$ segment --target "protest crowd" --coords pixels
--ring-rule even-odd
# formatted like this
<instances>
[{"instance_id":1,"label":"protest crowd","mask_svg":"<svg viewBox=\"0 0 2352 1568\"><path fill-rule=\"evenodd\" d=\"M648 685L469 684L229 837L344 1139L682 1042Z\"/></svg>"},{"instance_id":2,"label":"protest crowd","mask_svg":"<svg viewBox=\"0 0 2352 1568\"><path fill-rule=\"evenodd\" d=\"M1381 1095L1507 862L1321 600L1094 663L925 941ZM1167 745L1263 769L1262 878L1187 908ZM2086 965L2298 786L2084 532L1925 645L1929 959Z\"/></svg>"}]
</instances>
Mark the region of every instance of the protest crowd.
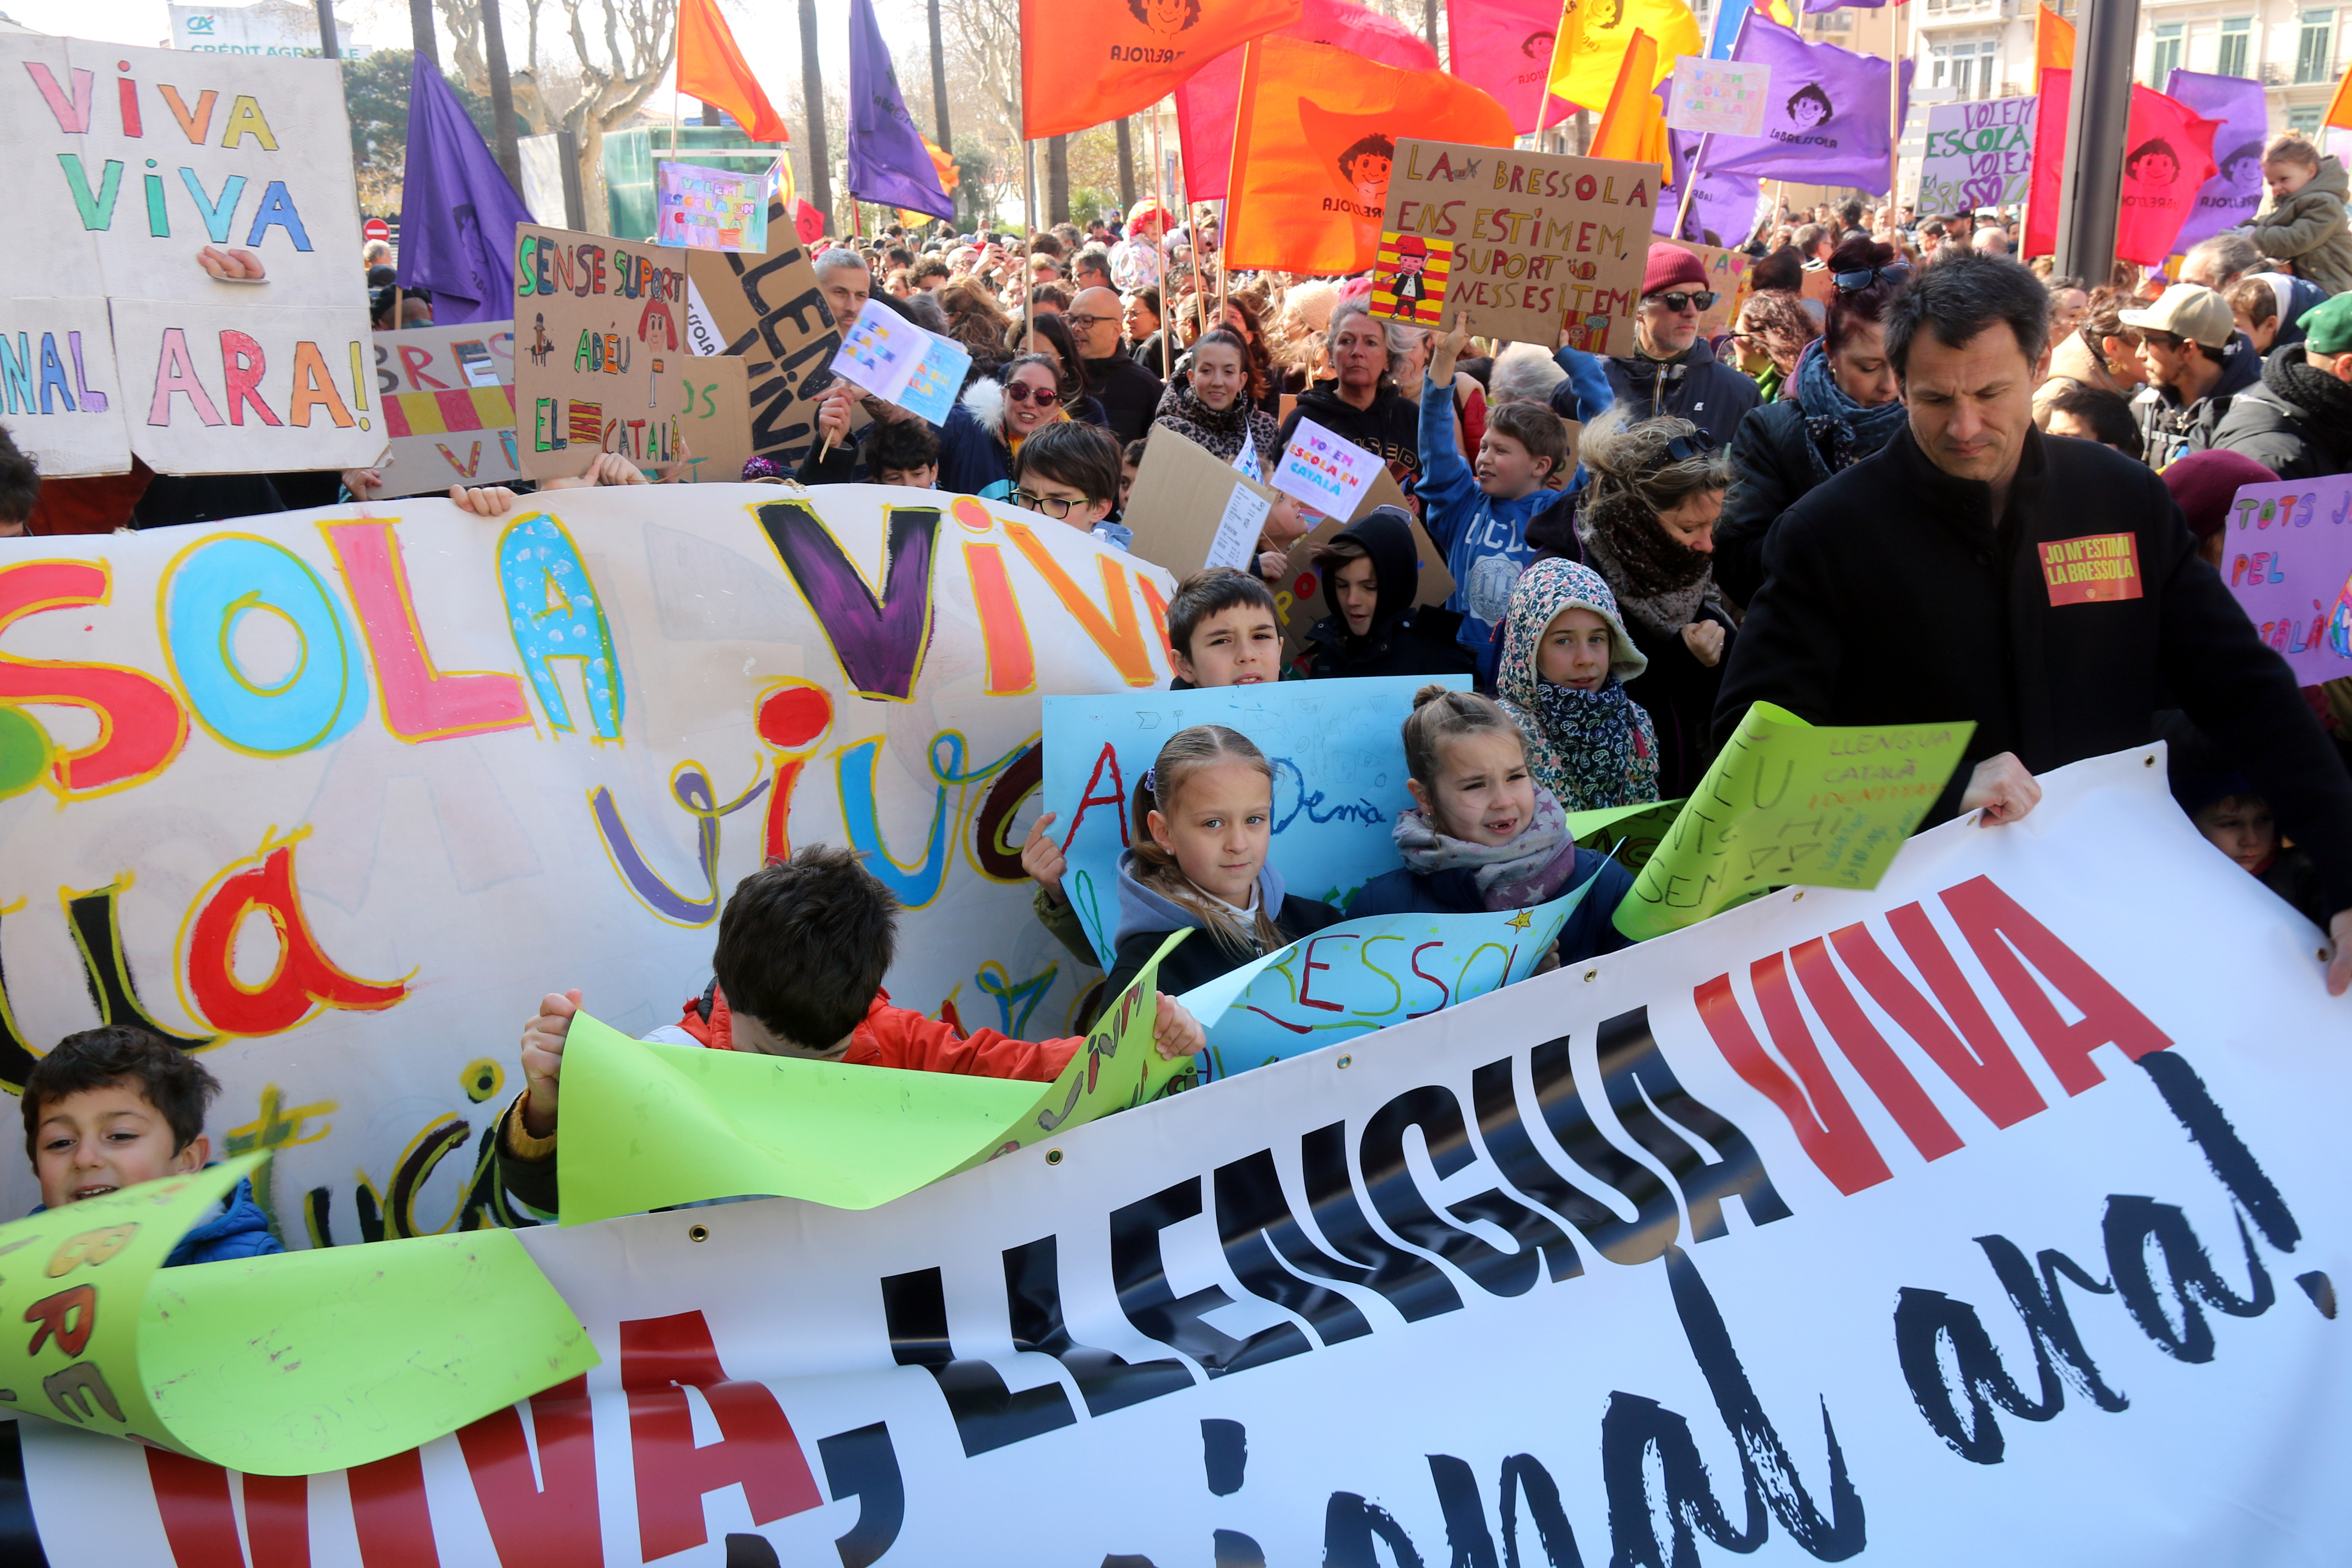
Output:
<instances>
[{"instance_id":1,"label":"protest crowd","mask_svg":"<svg viewBox=\"0 0 2352 1568\"><path fill-rule=\"evenodd\" d=\"M959 213L926 158L849 226L781 192L771 213L770 254L799 242L841 353L799 404L800 435L740 462L755 500L885 485L1084 535L1109 559L1170 570L1163 633L1173 690L1365 681L1404 761L1386 810L1394 855L1339 891L1285 883L1274 817L1286 734L1251 729L1244 702L1168 732L1117 802L1129 835L1112 888L1080 890L1052 811L1014 835L1031 917L1094 982L1060 1037L1027 1038L895 1003L884 981L915 934L866 849L800 838L725 891L707 965L657 997L612 995L587 972L511 977L478 1046L520 1080L499 1105L494 1169L504 1196L540 1222L556 1217L566 1047L584 1010L656 1007L656 1045L1051 1084L1139 982L1160 1058L1181 1065L1215 1038L1184 995L1342 921L1517 913L1574 899L1531 973L1580 967L1636 940L1618 917L1643 868L1608 823L1701 795L1759 703L1813 726L1974 725L1918 831L1969 816L1994 834L2030 819L2053 769L2161 739L2178 808L2207 842L2317 929L2329 994L2352 989L2352 674L2313 684L2288 662L2286 638L2352 653L2352 586L2305 629L2259 627L2232 589L2250 572L2244 487L2352 477L2352 229L2344 165L2300 131L2268 132L2243 170L2262 190L2241 221L2169 236L2095 277L2053 270L2047 215L2011 204L1937 211L1889 185L1886 63L1851 94L1829 45L1790 45L1771 90L1801 128L1806 68L1842 103L1875 85L1877 178L1792 207L1782 181L1817 178L1796 153L1697 167L1652 94L1601 94L1580 153L1521 153L1653 187L1616 258L1625 286L1618 314L1505 332L1467 280L1470 247L1424 245L1395 205L1439 146L1505 147L1482 110L1427 109L1374 136L1381 175L1311 224L1252 174L1288 154L1244 122L1222 200L1161 194L1049 226ZM45 1208L205 1168L226 1146L203 1059L131 1017L38 1042L20 1102ZM414 495L388 462L238 473L44 473L36 420L9 416L0 436L0 551L36 552L60 536L173 531ZM528 301L473 299L427 265L435 214L408 211L398 248L311 227L319 248L340 248L380 345L455 321L501 322L525 371ZM569 489L710 483L689 444L634 449L605 445L567 475L450 486L447 500L489 527ZM243 1181L169 1258L194 1265L276 1252L279 1227ZM936 403L881 395L855 355L903 327L951 370ZM1166 561L1158 542L1234 500L1255 519L1208 560ZM267 247L188 248L191 274L268 288ZM1229 479L1208 501L1164 475L1203 456ZM1362 60L1370 72L1475 91L1441 71ZM878 156L852 126L851 184ZM1360 176L1376 155L1361 142L1339 164Z\"/></svg>"}]
</instances>

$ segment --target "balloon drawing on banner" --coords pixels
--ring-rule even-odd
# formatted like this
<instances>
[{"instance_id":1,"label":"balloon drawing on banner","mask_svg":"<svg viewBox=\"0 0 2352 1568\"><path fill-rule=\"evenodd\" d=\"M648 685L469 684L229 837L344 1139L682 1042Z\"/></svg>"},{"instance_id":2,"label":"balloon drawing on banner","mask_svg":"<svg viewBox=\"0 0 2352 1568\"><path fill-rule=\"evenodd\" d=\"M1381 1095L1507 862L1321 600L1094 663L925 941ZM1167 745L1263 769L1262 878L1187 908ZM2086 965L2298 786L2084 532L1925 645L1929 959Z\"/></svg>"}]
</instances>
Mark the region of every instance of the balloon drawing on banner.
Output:
<instances>
[{"instance_id":1,"label":"balloon drawing on banner","mask_svg":"<svg viewBox=\"0 0 2352 1568\"><path fill-rule=\"evenodd\" d=\"M340 73L331 61L142 48L20 32L0 36L0 126L23 176L11 184L11 219L39 241L22 248L5 318L13 345L36 362L6 370L4 413L37 454L56 454L65 473L123 472L133 453L160 473L194 474L334 468L369 464L383 450L384 430L369 374L365 285L346 247L360 223Z\"/></svg>"},{"instance_id":2,"label":"balloon drawing on banner","mask_svg":"<svg viewBox=\"0 0 2352 1568\"><path fill-rule=\"evenodd\" d=\"M455 326L434 326L372 333L375 373L390 447L378 467L385 480L384 495L395 497L439 492L453 485L479 486L510 483L520 479L513 399L514 341L510 321L481 321Z\"/></svg>"},{"instance_id":3,"label":"balloon drawing on banner","mask_svg":"<svg viewBox=\"0 0 2352 1568\"><path fill-rule=\"evenodd\" d=\"M2226 514L2222 577L2267 644L2285 658L2300 686L2315 686L2352 674L2352 477L2332 476L2315 479L2245 486L2238 491Z\"/></svg>"},{"instance_id":4,"label":"balloon drawing on banner","mask_svg":"<svg viewBox=\"0 0 2352 1568\"><path fill-rule=\"evenodd\" d=\"M1350 680L1342 691L1321 683L1272 682L1229 688L1045 698L1042 813L1050 813L1068 866L1062 884L1097 954L1108 957L1118 918L1118 858L1146 825L1129 820L1133 791L1170 737L1192 724L1220 724L1234 729L1260 746L1275 771L1268 863L1293 894L1341 905L1368 879L1401 866L1391 832L1396 813L1409 806L1401 727L1423 677L1379 677Z\"/></svg>"},{"instance_id":5,"label":"balloon drawing on banner","mask_svg":"<svg viewBox=\"0 0 2352 1568\"><path fill-rule=\"evenodd\" d=\"M1918 211L1960 213L2023 203L2031 183L2037 100L2030 96L1992 100L1935 105L1929 108L1917 196Z\"/></svg>"},{"instance_id":6,"label":"balloon drawing on banner","mask_svg":"<svg viewBox=\"0 0 2352 1568\"><path fill-rule=\"evenodd\" d=\"M2336 1133L2352 1076L2308 922L2200 838L2166 793L2160 747L2054 770L2028 833L1950 823L1906 844L1877 890L1775 894L1681 934L1521 983L1442 1014L1076 1128L866 1212L784 1199L523 1232L518 1238L593 1339L604 1363L434 1442L310 1486L285 1486L37 1418L19 1421L30 1524L52 1563L280 1561L438 1562L447 1568L702 1561L1031 1565L1045 1518L1066 1562L1394 1563L1828 1562L1965 1568L2032 1552L2036 1563L2202 1563L2257 1526L2325 1563L2352 1558L2340 1491L2352 1431L2323 1398L2341 1363L2341 1241L2352 1221ZM2289 1444L2206 1444L2188 1487L2179 1459L2190 1435L2261 1429ZM1142 1486L1072 1487L1111 1445Z\"/></svg>"},{"instance_id":7,"label":"balloon drawing on banner","mask_svg":"<svg viewBox=\"0 0 2352 1568\"><path fill-rule=\"evenodd\" d=\"M257 1195L290 1244L347 1242L526 1222L496 1188L488 1142L496 1114L519 1088L510 1037L538 995L579 984L597 1015L631 1034L667 1021L709 982L714 924L727 890L764 859L819 841L856 847L900 901L898 959L887 982L899 1004L1032 1037L1068 1034L1081 987L1077 968L1031 917L1018 855L1042 774L1038 690L1108 693L1164 684L1171 672L1157 632L1173 579L1072 529L1003 505L893 487L829 486L811 494L709 484L558 491L488 522L432 497L134 535L34 541L0 566L0 790L56 802L0 823L7 951L79 956L7 965L0 987L0 1081L13 1087L58 1037L104 1022L145 1023L200 1051L225 1088L213 1113L221 1146L276 1152ZM25 1213L37 1196L21 1163L0 1173L0 1213Z\"/></svg>"}]
</instances>

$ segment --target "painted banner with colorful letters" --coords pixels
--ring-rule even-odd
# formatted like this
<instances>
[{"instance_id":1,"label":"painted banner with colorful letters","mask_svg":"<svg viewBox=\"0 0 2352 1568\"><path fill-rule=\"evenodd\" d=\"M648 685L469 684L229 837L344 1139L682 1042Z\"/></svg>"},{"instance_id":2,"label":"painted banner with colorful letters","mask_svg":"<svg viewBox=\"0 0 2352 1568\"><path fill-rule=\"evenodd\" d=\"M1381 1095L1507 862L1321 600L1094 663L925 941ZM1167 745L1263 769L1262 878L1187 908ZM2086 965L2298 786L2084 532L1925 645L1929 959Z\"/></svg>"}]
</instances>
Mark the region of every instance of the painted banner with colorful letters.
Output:
<instances>
[{"instance_id":1,"label":"painted banner with colorful letters","mask_svg":"<svg viewBox=\"0 0 2352 1568\"><path fill-rule=\"evenodd\" d=\"M2336 1389L2352 1372L2337 1294L2352 1266L2352 1202L2338 1160L2352 999L2326 996L2313 928L2195 834L2168 796L2155 747L2055 772L2034 815L2011 828L1953 823L1910 842L1875 891L1790 889L1654 941L1369 1037L1084 1126L865 1213L781 1199L522 1232L521 1240L591 1332L604 1364L450 1436L373 1465L289 1485L27 1420L19 1437L32 1521L58 1566L294 1561L489 1564L1213 1563L1542 1564L1822 1561L1960 1568L2007 1559L2182 1568L2352 1557L2341 1492L2352 1436Z\"/></svg>"}]
</instances>

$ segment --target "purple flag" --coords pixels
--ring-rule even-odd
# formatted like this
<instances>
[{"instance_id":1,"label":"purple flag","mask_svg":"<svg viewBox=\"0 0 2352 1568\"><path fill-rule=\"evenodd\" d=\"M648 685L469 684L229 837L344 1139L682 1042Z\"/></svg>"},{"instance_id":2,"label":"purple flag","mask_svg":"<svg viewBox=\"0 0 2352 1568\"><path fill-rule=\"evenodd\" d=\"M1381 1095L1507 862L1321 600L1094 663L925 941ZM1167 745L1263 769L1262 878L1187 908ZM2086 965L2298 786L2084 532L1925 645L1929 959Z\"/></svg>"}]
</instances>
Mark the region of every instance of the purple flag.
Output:
<instances>
[{"instance_id":1,"label":"purple flag","mask_svg":"<svg viewBox=\"0 0 2352 1568\"><path fill-rule=\"evenodd\" d=\"M2263 195L2262 151L2268 129L2264 88L2256 80L2174 69L2171 73L2166 93L2201 117L2224 122L2213 142L2212 155L2218 173L2200 188L2190 214L2173 244L2174 253L2182 253L2200 240L2253 218Z\"/></svg>"},{"instance_id":2,"label":"purple flag","mask_svg":"<svg viewBox=\"0 0 2352 1568\"><path fill-rule=\"evenodd\" d=\"M1747 241L1756 226L1756 211L1761 178L1747 174L1722 174L1710 168L1694 172L1692 166L1703 138L1693 132L1668 131L1674 181L1670 194L1662 194L1655 209L1653 231L1658 235L1736 249ZM1674 233L1685 181L1696 178L1696 184L1678 235ZM1655 89L1664 107L1671 110L1673 79L1670 75Z\"/></svg>"},{"instance_id":3,"label":"purple flag","mask_svg":"<svg viewBox=\"0 0 2352 1568\"><path fill-rule=\"evenodd\" d=\"M952 220L955 209L951 198L944 192L929 153L904 105L888 49L882 37L870 0L850 0L850 110L847 132L847 183L854 198L894 207L906 208Z\"/></svg>"},{"instance_id":4,"label":"purple flag","mask_svg":"<svg viewBox=\"0 0 2352 1568\"><path fill-rule=\"evenodd\" d=\"M1887 0L1804 0L1802 10L1807 14L1822 13L1842 8L1881 8L1887 4Z\"/></svg>"},{"instance_id":5,"label":"purple flag","mask_svg":"<svg viewBox=\"0 0 2352 1568\"><path fill-rule=\"evenodd\" d=\"M1791 179L1817 184L1853 186L1867 192L1885 191L1891 175L1890 96L1887 61L1826 44L1808 44L1796 32L1751 9L1747 16L1732 58L1770 65L1772 89L1760 137L1714 136L1706 151L1706 172L1717 175L1736 174ZM1902 90L1906 108L1913 63L1903 62Z\"/></svg>"},{"instance_id":6,"label":"purple flag","mask_svg":"<svg viewBox=\"0 0 2352 1568\"><path fill-rule=\"evenodd\" d=\"M513 315L510 280L516 226L535 221L435 64L419 57L413 71L397 274L400 288L431 292L436 325L504 320Z\"/></svg>"}]
</instances>

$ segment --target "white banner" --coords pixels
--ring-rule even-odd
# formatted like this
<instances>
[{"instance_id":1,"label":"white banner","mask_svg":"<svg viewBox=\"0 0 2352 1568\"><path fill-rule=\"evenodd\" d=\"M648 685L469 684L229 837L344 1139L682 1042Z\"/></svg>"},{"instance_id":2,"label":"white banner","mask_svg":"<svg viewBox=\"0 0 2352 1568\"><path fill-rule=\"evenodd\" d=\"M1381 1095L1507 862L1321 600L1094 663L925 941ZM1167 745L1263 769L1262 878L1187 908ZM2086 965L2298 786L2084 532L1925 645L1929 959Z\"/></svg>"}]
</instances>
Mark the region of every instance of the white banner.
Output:
<instances>
[{"instance_id":1,"label":"white banner","mask_svg":"<svg viewBox=\"0 0 2352 1568\"><path fill-rule=\"evenodd\" d=\"M2325 996L2316 931L2198 837L2166 795L2155 750L2075 765L2021 826L1950 825L1910 843L1874 893L1787 889L1669 937L1092 1125L866 1213L775 1200L527 1232L524 1240L593 1333L605 1361L587 1376L405 1456L302 1483L242 1478L32 1419L20 1424L32 1510L54 1564L273 1563L295 1542L317 1563L799 1564L1323 1563L1334 1568L1854 1561L1974 1568L1989 1562L2162 1565L2337 1563L2352 1553L2340 1489L2352 1450L2336 1282L2352 1277L2352 1203L2338 1164L2352 1001ZM483 1051L509 1049L505 987L480 984Z\"/></svg>"}]
</instances>

